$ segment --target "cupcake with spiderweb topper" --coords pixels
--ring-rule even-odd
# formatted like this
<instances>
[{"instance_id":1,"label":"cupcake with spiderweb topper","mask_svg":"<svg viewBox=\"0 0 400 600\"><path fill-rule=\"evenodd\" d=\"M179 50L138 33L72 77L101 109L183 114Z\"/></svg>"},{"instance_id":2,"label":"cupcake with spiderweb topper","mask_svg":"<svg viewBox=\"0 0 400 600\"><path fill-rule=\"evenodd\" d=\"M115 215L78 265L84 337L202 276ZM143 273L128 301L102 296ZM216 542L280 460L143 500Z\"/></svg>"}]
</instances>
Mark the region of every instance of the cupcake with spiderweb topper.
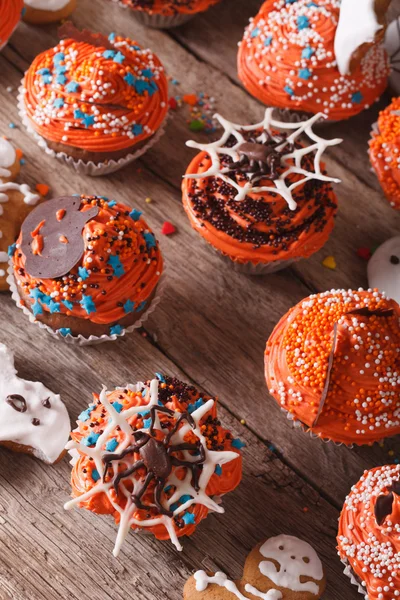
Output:
<instances>
[{"instance_id":1,"label":"cupcake with spiderweb topper","mask_svg":"<svg viewBox=\"0 0 400 600\"><path fill-rule=\"evenodd\" d=\"M241 479L241 460L240 449L244 444L223 427L217 417L217 401L201 394L197 389L178 380L157 373L155 379L107 392L104 387L99 397L95 394L93 403L79 415L76 429L71 433L72 440L67 446L72 456L73 469L71 478L73 499L66 504L67 509L77 506L88 509L95 513L112 515L119 526L114 555L118 555L123 542L130 530L152 533L158 540L170 539L178 550L182 550L179 537L193 534L198 524L212 511L223 514L220 498L238 485Z\"/></svg>"},{"instance_id":2,"label":"cupcake with spiderweb topper","mask_svg":"<svg viewBox=\"0 0 400 600\"><path fill-rule=\"evenodd\" d=\"M33 323L68 342L83 344L113 340L140 326L157 304L160 296L159 284L163 269L163 259L154 235L143 218L141 211L99 196L76 195L50 200L36 207L24 221L18 240L9 250L11 257L8 281L15 301Z\"/></svg>"},{"instance_id":3,"label":"cupcake with spiderweb topper","mask_svg":"<svg viewBox=\"0 0 400 600\"><path fill-rule=\"evenodd\" d=\"M26 72L21 86L18 104L23 123L45 151L72 166L79 172L91 175L101 175L113 172L133 161L154 145L164 131L164 123L168 110L168 86L163 66L157 56L130 39L112 34L107 37L87 31L78 31L71 23L67 23L58 31L62 39L57 46L39 54Z\"/></svg>"},{"instance_id":4,"label":"cupcake with spiderweb topper","mask_svg":"<svg viewBox=\"0 0 400 600\"><path fill-rule=\"evenodd\" d=\"M269 273L284 268L294 261L311 255L325 244L333 228L337 202L331 183L339 181L327 175L321 157L326 148L341 143L340 139L326 140L315 134L311 126L323 116L317 115L301 123L283 122L273 118L273 109L267 109L263 121L254 125L238 125L216 114L224 130L219 140L206 144L191 141L186 144L201 151L190 163L182 184L183 204L192 226L219 254L227 258L237 270L256 274ZM304 133L310 139L310 145L306 146L299 140Z\"/></svg>"},{"instance_id":5,"label":"cupcake with spiderweb topper","mask_svg":"<svg viewBox=\"0 0 400 600\"><path fill-rule=\"evenodd\" d=\"M137 20L145 26L161 29L176 27L183 24L202 12L221 1L219 0L112 0L122 6L131 9Z\"/></svg>"}]
</instances>

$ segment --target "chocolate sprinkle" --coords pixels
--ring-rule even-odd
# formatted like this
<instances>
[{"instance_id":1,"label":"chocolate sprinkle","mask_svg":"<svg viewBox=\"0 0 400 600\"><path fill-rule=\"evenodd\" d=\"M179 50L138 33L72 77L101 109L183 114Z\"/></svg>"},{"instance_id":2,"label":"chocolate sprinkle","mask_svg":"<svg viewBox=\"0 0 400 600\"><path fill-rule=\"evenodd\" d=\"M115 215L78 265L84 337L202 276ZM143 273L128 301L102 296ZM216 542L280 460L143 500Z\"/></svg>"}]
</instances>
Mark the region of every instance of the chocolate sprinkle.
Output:
<instances>
[{"instance_id":1,"label":"chocolate sprinkle","mask_svg":"<svg viewBox=\"0 0 400 600\"><path fill-rule=\"evenodd\" d=\"M40 424L40 419L36 418L32 418L31 421L32 425L37 426L41 425Z\"/></svg>"}]
</instances>

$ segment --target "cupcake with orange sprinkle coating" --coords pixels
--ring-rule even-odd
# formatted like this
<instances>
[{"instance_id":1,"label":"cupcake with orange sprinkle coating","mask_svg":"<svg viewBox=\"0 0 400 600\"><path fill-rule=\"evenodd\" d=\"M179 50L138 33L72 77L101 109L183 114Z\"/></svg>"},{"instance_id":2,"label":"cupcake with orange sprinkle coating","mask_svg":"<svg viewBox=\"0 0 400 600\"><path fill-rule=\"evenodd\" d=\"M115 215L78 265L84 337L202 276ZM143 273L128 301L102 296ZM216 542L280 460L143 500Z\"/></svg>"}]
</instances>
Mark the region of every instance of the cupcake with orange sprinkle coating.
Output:
<instances>
[{"instance_id":1,"label":"cupcake with orange sprinkle coating","mask_svg":"<svg viewBox=\"0 0 400 600\"><path fill-rule=\"evenodd\" d=\"M339 555L345 566L345 573L357 587L366 600L395 600L400 597L400 571L399 567L400 553L400 465L388 465L365 471L359 482L352 487L343 507L339 521L339 529L337 539Z\"/></svg>"},{"instance_id":2,"label":"cupcake with orange sprinkle coating","mask_svg":"<svg viewBox=\"0 0 400 600\"><path fill-rule=\"evenodd\" d=\"M108 37L86 31L80 32L69 23L59 30L63 38L57 46L38 55L25 74L22 84L19 106L23 122L45 151L73 165L78 171L92 175L100 175L117 170L140 156L154 144L163 132L163 125L168 109L168 86L164 70L158 58L149 50L142 49L135 41L112 34Z\"/></svg>"},{"instance_id":3,"label":"cupcake with orange sprinkle coating","mask_svg":"<svg viewBox=\"0 0 400 600\"><path fill-rule=\"evenodd\" d=\"M395 98L390 105L380 112L377 123L374 125L369 144L369 154L371 163L386 197L393 208L400 210L400 98Z\"/></svg>"},{"instance_id":4,"label":"cupcake with orange sprinkle coating","mask_svg":"<svg viewBox=\"0 0 400 600\"><path fill-rule=\"evenodd\" d=\"M224 513L219 498L234 489L241 480L242 463L240 449L244 444L223 427L217 417L217 402L191 386L170 377L157 373L155 379L109 392L104 388L100 395L94 395L94 402L78 416L77 427L71 434L72 440L67 446L73 458L72 485L72 499L64 507L68 509L78 506L99 514L111 514L120 528L113 553L116 557L130 530L147 532L162 540L170 539L178 550L183 550L178 538L191 535L210 511Z\"/></svg>"},{"instance_id":5,"label":"cupcake with orange sprinkle coating","mask_svg":"<svg viewBox=\"0 0 400 600\"><path fill-rule=\"evenodd\" d=\"M343 120L355 115L375 102L386 88L389 72L389 64L386 52L380 43L384 31L385 13L389 1L364 0L360 3L349 0L295 0L266 0L255 18L251 19L239 48L238 61L238 75L246 89L264 104L286 110L312 113L322 112L331 120ZM379 4L380 10L375 13Z\"/></svg>"},{"instance_id":6,"label":"cupcake with orange sprinkle coating","mask_svg":"<svg viewBox=\"0 0 400 600\"><path fill-rule=\"evenodd\" d=\"M114 339L139 326L158 302L157 289L163 269L163 260L155 237L139 211L104 197L77 195L47 201L32 211L24 222L17 242L9 251L11 258L9 281L14 299L31 321L66 340L83 344Z\"/></svg>"},{"instance_id":7,"label":"cupcake with orange sprinkle coating","mask_svg":"<svg viewBox=\"0 0 400 600\"><path fill-rule=\"evenodd\" d=\"M118 2L122 6L127 7L134 11L136 19L146 26L162 29L175 27L181 25L200 13L205 11L212 6L221 0L113 0Z\"/></svg>"},{"instance_id":8,"label":"cupcake with orange sprinkle coating","mask_svg":"<svg viewBox=\"0 0 400 600\"><path fill-rule=\"evenodd\" d=\"M0 51L5 46L20 21L23 9L23 0L2 0L0 3Z\"/></svg>"},{"instance_id":9,"label":"cupcake with orange sprinkle coating","mask_svg":"<svg viewBox=\"0 0 400 600\"><path fill-rule=\"evenodd\" d=\"M311 296L298 304L283 317L274 330L267 344L265 354L265 377L270 392L292 421L318 437L349 445L372 444L377 441L400 433L400 306L376 290L358 291L333 290Z\"/></svg>"}]
</instances>

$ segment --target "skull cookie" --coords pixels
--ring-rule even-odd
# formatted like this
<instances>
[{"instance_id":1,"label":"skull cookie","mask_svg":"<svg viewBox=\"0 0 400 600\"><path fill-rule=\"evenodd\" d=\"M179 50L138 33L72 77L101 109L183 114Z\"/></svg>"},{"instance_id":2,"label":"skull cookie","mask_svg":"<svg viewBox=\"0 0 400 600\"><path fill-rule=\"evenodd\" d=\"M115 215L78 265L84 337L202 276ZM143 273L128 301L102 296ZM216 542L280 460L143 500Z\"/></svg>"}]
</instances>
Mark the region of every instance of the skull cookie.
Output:
<instances>
[{"instance_id":1,"label":"skull cookie","mask_svg":"<svg viewBox=\"0 0 400 600\"><path fill-rule=\"evenodd\" d=\"M70 423L68 413L59 395L54 394L41 383L24 380L18 377L14 364L14 359L12 354L5 345L0 343L0 445L7 447L15 451L31 454L50 464L57 462L64 454L64 449L70 433Z\"/></svg>"},{"instance_id":2,"label":"skull cookie","mask_svg":"<svg viewBox=\"0 0 400 600\"><path fill-rule=\"evenodd\" d=\"M187 582L184 589L184 600L253 600L260 598L267 600L316 600L321 596L325 588L326 581L322 564L315 550L307 543L295 537L286 535L282 535L268 539L257 546L249 555L246 560L242 580L234 582L223 573L219 572L214 575L210 575L203 571L197 571Z\"/></svg>"},{"instance_id":3,"label":"skull cookie","mask_svg":"<svg viewBox=\"0 0 400 600\"><path fill-rule=\"evenodd\" d=\"M19 184L14 181L19 174L20 166L19 159L14 148L8 140L0 137L0 291L4 291L8 289L8 285L6 279L7 265L9 260L8 249L15 241L17 237L21 226L25 218L36 204L40 202L40 195L34 194L26 184Z\"/></svg>"},{"instance_id":4,"label":"skull cookie","mask_svg":"<svg viewBox=\"0 0 400 600\"><path fill-rule=\"evenodd\" d=\"M370 288L377 288L381 291L386 293L386 295L400 303L400 236L396 236L388 240L377 249L368 263L368 279Z\"/></svg>"}]
</instances>

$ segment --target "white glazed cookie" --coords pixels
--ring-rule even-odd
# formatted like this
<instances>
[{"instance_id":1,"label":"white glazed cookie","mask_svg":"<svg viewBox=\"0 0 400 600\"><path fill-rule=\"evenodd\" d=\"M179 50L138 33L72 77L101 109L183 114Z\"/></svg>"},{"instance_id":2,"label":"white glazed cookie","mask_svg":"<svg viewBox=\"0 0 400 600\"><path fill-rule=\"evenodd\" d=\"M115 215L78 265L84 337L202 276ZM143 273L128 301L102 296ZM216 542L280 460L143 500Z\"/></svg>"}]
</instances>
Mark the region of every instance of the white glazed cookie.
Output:
<instances>
[{"instance_id":1,"label":"white glazed cookie","mask_svg":"<svg viewBox=\"0 0 400 600\"><path fill-rule=\"evenodd\" d=\"M395 300L400 304L400 236L396 236L388 240L377 249L368 263L368 279L370 288L378 288L380 291L385 292L388 297Z\"/></svg>"},{"instance_id":2,"label":"white glazed cookie","mask_svg":"<svg viewBox=\"0 0 400 600\"><path fill-rule=\"evenodd\" d=\"M400 94L400 17L391 22L387 29L385 39L385 47L390 58L391 72L389 79L389 84L391 91L395 93L398 97Z\"/></svg>"},{"instance_id":3,"label":"white glazed cookie","mask_svg":"<svg viewBox=\"0 0 400 600\"><path fill-rule=\"evenodd\" d=\"M76 6L76 0L24 0L24 11L23 18L25 21L34 25L40 25L64 20L72 13Z\"/></svg>"},{"instance_id":4,"label":"white glazed cookie","mask_svg":"<svg viewBox=\"0 0 400 600\"><path fill-rule=\"evenodd\" d=\"M28 214L40 200L40 195L33 193L27 184L19 184L14 181L19 174L20 164L16 151L10 142L4 138L0 137L0 291L8 290L7 277L7 269L9 257L9 249L13 244L18 236L21 225L25 218Z\"/></svg>"},{"instance_id":5,"label":"white glazed cookie","mask_svg":"<svg viewBox=\"0 0 400 600\"><path fill-rule=\"evenodd\" d=\"M322 594L325 588L325 574L320 560L314 549L307 543L295 537L286 535L282 535L268 539L257 546L247 557L241 581L232 581L224 573L208 574L204 571L198 571L188 580L184 590L184 600L254 600L259 597L265 600L317 600Z\"/></svg>"},{"instance_id":6,"label":"white glazed cookie","mask_svg":"<svg viewBox=\"0 0 400 600\"><path fill-rule=\"evenodd\" d=\"M60 397L52 392L39 382L26 381L18 377L14 364L13 354L5 345L0 343L0 444L14 450L31 454L47 463L52 464L58 461L64 454L64 449L70 434L70 422L67 410Z\"/></svg>"}]
</instances>

